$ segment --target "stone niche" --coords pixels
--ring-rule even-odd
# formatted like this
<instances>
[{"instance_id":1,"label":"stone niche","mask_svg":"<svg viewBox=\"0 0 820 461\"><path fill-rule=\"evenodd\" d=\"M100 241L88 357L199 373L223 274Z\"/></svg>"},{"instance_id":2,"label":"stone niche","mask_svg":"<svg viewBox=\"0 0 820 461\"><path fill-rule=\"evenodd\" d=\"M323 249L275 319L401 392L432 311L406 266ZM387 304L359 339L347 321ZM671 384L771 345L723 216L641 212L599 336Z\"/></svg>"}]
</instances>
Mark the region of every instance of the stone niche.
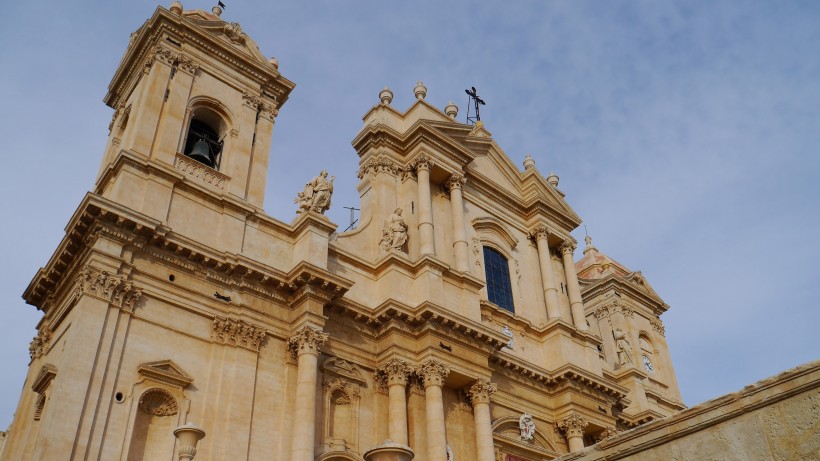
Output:
<instances>
[{"instance_id":1,"label":"stone niche","mask_svg":"<svg viewBox=\"0 0 820 461\"><path fill-rule=\"evenodd\" d=\"M361 390L366 382L363 372L356 365L337 357L329 357L322 365L324 376L323 382L322 405L324 418L323 431L323 455L319 458L323 460L336 459L347 459L341 455L360 452L359 439L360 404Z\"/></svg>"}]
</instances>

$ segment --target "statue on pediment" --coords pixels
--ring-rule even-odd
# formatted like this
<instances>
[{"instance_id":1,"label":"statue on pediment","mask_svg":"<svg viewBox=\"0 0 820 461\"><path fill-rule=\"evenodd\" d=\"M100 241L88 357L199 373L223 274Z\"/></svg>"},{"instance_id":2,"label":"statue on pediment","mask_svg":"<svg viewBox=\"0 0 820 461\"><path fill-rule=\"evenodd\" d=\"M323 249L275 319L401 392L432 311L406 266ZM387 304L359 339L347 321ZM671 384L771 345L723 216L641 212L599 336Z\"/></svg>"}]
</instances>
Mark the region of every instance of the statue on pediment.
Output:
<instances>
[{"instance_id":1,"label":"statue on pediment","mask_svg":"<svg viewBox=\"0 0 820 461\"><path fill-rule=\"evenodd\" d=\"M293 202L299 204L299 209L296 213L303 213L309 211L313 211L322 214L331 206L331 196L333 192L333 182L336 176L331 176L328 180L328 172L324 170L305 185L303 192L299 192Z\"/></svg>"}]
</instances>

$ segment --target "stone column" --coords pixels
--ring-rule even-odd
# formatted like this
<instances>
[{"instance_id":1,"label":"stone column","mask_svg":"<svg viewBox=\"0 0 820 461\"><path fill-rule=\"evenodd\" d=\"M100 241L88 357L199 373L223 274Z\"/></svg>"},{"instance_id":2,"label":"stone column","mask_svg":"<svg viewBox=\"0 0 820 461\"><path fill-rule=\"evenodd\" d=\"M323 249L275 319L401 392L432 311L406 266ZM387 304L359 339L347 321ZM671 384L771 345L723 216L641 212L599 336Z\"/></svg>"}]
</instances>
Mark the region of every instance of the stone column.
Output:
<instances>
[{"instance_id":1,"label":"stone column","mask_svg":"<svg viewBox=\"0 0 820 461\"><path fill-rule=\"evenodd\" d=\"M584 447L583 437L585 427L589 424L586 420L574 414L556 423L558 429L567 439L570 452L575 452L583 449Z\"/></svg>"},{"instance_id":2,"label":"stone column","mask_svg":"<svg viewBox=\"0 0 820 461\"><path fill-rule=\"evenodd\" d=\"M537 248L539 259L539 263L548 317L550 320L561 317L560 309L551 258L548 243L548 238L549 232L546 226L542 225L532 230L530 234L536 241Z\"/></svg>"},{"instance_id":3,"label":"stone column","mask_svg":"<svg viewBox=\"0 0 820 461\"><path fill-rule=\"evenodd\" d=\"M442 389L445 380L450 371L445 365L434 359L430 359L421 365L417 371L424 381L425 391L426 425L428 456L426 461L446 461L447 455L446 433Z\"/></svg>"},{"instance_id":4,"label":"stone column","mask_svg":"<svg viewBox=\"0 0 820 461\"><path fill-rule=\"evenodd\" d=\"M430 169L433 164L432 160L426 155L421 155L416 161L414 165L417 173L418 189L418 198L419 222L418 226L420 241L420 254L435 254L434 235L434 228L432 218L432 209L430 185Z\"/></svg>"},{"instance_id":5,"label":"stone column","mask_svg":"<svg viewBox=\"0 0 820 461\"><path fill-rule=\"evenodd\" d=\"M412 367L404 361L394 358L377 370L377 377L385 380L388 388L389 401L388 424L389 429L388 434L389 440L404 445L408 445L407 411L406 394L406 386L410 375L413 371Z\"/></svg>"},{"instance_id":6,"label":"stone column","mask_svg":"<svg viewBox=\"0 0 820 461\"><path fill-rule=\"evenodd\" d=\"M153 128L157 126L165 98L165 92L168 87L172 67L176 58L176 54L168 48L158 45L151 51L152 55L146 61L141 80L138 85L138 95L132 106L129 124L131 128L127 130L125 137L122 142L123 149L131 149L148 157L157 132Z\"/></svg>"},{"instance_id":7,"label":"stone column","mask_svg":"<svg viewBox=\"0 0 820 461\"><path fill-rule=\"evenodd\" d=\"M463 204L462 187L466 182L466 178L460 174L453 174L448 181L452 210L454 243L453 245L455 253L455 266L457 271L466 272L469 270L468 256L468 244L466 239L464 211Z\"/></svg>"},{"instance_id":8,"label":"stone column","mask_svg":"<svg viewBox=\"0 0 820 461\"><path fill-rule=\"evenodd\" d=\"M496 392L497 388L495 384L485 380L480 379L469 389L469 395L472 401L476 430L477 461L495 461L492 431L492 424L489 404L491 395Z\"/></svg>"},{"instance_id":9,"label":"stone column","mask_svg":"<svg viewBox=\"0 0 820 461\"><path fill-rule=\"evenodd\" d=\"M288 348L292 354L298 356L298 363L297 382L292 429L293 433L291 461L314 461L316 403L317 367L319 352L319 347L327 341L329 335L314 327L306 326L288 340Z\"/></svg>"},{"instance_id":10,"label":"stone column","mask_svg":"<svg viewBox=\"0 0 820 461\"><path fill-rule=\"evenodd\" d=\"M581 296L573 255L575 248L575 243L567 239L561 247L564 269L566 276L571 310L574 324L577 329L583 331L587 331L588 327L585 318L585 311Z\"/></svg>"},{"instance_id":11,"label":"stone column","mask_svg":"<svg viewBox=\"0 0 820 461\"><path fill-rule=\"evenodd\" d=\"M278 109L273 105L260 100L259 107L259 113L255 129L255 139L251 155L246 197L250 203L261 208L264 203L264 197L268 168L272 134L276 116L278 115Z\"/></svg>"},{"instance_id":12,"label":"stone column","mask_svg":"<svg viewBox=\"0 0 820 461\"><path fill-rule=\"evenodd\" d=\"M192 59L184 55L176 55L176 71L168 89L168 95L164 112L161 122L158 127L157 139L152 156L166 163L174 165L176 153L184 149L184 144L181 147L182 135L187 132L186 117L188 110L187 106L196 73L199 67Z\"/></svg>"}]
</instances>

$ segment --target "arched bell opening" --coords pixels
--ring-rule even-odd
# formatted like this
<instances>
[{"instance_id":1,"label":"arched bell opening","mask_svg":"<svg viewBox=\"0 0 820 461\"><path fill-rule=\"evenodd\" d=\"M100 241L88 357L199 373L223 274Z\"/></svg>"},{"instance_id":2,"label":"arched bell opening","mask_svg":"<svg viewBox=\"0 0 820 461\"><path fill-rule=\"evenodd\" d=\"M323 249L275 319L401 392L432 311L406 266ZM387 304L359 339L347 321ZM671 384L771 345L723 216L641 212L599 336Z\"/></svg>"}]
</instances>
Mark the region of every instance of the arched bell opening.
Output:
<instances>
[{"instance_id":1,"label":"arched bell opening","mask_svg":"<svg viewBox=\"0 0 820 461\"><path fill-rule=\"evenodd\" d=\"M216 170L220 167L224 145L224 140L228 131L227 124L221 116L206 107L194 107L190 120L183 154L198 162Z\"/></svg>"}]
</instances>

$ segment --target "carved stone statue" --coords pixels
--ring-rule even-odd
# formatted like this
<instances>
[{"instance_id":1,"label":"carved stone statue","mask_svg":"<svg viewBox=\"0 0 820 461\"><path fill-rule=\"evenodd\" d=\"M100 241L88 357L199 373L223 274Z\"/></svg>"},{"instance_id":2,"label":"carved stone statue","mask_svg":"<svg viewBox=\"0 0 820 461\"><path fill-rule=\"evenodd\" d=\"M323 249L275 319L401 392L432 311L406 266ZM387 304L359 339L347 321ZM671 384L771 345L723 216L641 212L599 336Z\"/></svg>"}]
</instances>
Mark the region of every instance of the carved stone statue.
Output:
<instances>
[{"instance_id":1,"label":"carved stone statue","mask_svg":"<svg viewBox=\"0 0 820 461\"><path fill-rule=\"evenodd\" d=\"M391 216L387 220L382 232L382 239L379 246L385 251L393 249L401 251L407 240L407 232L408 226L402 215L404 209L400 208L396 208Z\"/></svg>"},{"instance_id":2,"label":"carved stone statue","mask_svg":"<svg viewBox=\"0 0 820 461\"><path fill-rule=\"evenodd\" d=\"M536 429L532 416L526 413L525 413L520 416L519 422L520 436L522 441L529 441L533 439Z\"/></svg>"},{"instance_id":3,"label":"carved stone statue","mask_svg":"<svg viewBox=\"0 0 820 461\"><path fill-rule=\"evenodd\" d=\"M303 213L309 211L314 211L323 214L326 210L330 208L333 189L333 182L336 176L332 176L328 180L328 172L324 169L321 173L306 184L303 192L299 192L293 202L299 204L299 209L296 213Z\"/></svg>"},{"instance_id":4,"label":"carved stone statue","mask_svg":"<svg viewBox=\"0 0 820 461\"><path fill-rule=\"evenodd\" d=\"M631 348L631 344L626 338L625 332L621 328L616 328L613 333L617 352L618 363L622 366L624 365L633 363L630 352Z\"/></svg>"}]
</instances>

